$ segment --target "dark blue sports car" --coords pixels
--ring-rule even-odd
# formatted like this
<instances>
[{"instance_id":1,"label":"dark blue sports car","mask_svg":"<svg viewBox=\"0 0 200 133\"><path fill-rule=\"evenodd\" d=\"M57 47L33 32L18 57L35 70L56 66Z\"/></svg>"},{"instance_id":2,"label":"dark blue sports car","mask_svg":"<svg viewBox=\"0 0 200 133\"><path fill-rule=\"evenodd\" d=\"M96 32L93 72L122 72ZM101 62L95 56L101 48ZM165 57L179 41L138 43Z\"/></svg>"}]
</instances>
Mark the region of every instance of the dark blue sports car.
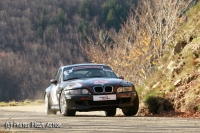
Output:
<instances>
[{"instance_id":1,"label":"dark blue sports car","mask_svg":"<svg viewBox=\"0 0 200 133\"><path fill-rule=\"evenodd\" d=\"M44 94L45 100L45 108L47 114L56 114L58 110L65 116L74 116L77 111L105 111L105 116L114 116L116 113L116 108L120 108L126 116L136 115L138 111L139 105L139 100L137 92L134 87L133 83L123 80L124 78L122 76L118 77L116 75L110 67L106 65L102 64L75 64L73 65L63 66L59 68L56 74L54 79L51 79L51 85L46 89Z\"/></svg>"}]
</instances>

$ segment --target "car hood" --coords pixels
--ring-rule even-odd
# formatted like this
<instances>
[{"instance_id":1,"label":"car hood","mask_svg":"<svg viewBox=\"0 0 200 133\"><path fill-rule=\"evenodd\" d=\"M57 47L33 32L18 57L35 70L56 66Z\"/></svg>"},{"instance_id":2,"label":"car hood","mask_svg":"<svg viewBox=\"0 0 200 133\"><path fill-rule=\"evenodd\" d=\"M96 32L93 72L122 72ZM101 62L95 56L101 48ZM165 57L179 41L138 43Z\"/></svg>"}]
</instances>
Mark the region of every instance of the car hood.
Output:
<instances>
[{"instance_id":1,"label":"car hood","mask_svg":"<svg viewBox=\"0 0 200 133\"><path fill-rule=\"evenodd\" d=\"M82 88L86 88L91 89L95 86L113 86L114 89L118 88L120 86L131 86L133 85L129 82L125 81L121 79L113 78L85 78L83 79L78 79L66 81L62 84L63 87L67 87L66 89Z\"/></svg>"}]
</instances>

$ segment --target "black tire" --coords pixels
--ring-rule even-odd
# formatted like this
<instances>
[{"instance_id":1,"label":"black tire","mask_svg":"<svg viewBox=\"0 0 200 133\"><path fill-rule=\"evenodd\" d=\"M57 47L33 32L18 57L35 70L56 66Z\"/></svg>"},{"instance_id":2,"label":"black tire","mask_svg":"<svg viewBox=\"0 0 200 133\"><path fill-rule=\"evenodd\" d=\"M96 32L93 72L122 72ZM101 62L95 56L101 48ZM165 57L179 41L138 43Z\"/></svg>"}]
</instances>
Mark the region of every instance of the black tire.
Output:
<instances>
[{"instance_id":1,"label":"black tire","mask_svg":"<svg viewBox=\"0 0 200 133\"><path fill-rule=\"evenodd\" d=\"M116 114L116 109L117 108L105 111L105 115L108 116L115 116Z\"/></svg>"},{"instance_id":2,"label":"black tire","mask_svg":"<svg viewBox=\"0 0 200 133\"><path fill-rule=\"evenodd\" d=\"M64 91L62 91L59 102L60 106L60 111L62 115L63 113L63 116L75 116L76 111L73 110L69 110L67 104L66 97Z\"/></svg>"},{"instance_id":3,"label":"black tire","mask_svg":"<svg viewBox=\"0 0 200 133\"><path fill-rule=\"evenodd\" d=\"M57 113L57 111L51 110L50 107L48 97L46 92L45 97L45 111L47 115L51 115L52 114L56 115Z\"/></svg>"},{"instance_id":4,"label":"black tire","mask_svg":"<svg viewBox=\"0 0 200 133\"><path fill-rule=\"evenodd\" d=\"M136 95L136 98L134 100L133 106L130 107L122 108L122 111L125 116L132 116L132 115L136 115L138 111L139 108L139 98L138 98L138 95ZM137 94L137 93L136 93Z\"/></svg>"}]
</instances>

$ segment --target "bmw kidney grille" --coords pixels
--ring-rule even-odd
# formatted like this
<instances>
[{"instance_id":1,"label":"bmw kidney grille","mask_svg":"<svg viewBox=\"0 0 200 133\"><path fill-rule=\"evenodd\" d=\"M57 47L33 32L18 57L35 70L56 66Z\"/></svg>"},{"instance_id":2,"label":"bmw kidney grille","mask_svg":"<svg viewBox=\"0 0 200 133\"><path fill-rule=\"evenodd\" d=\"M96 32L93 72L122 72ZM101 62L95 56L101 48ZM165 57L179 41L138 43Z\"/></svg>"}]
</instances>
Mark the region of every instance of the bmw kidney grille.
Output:
<instances>
[{"instance_id":1,"label":"bmw kidney grille","mask_svg":"<svg viewBox=\"0 0 200 133\"><path fill-rule=\"evenodd\" d=\"M113 86L97 86L93 87L94 92L98 94L105 93L112 93L113 91Z\"/></svg>"}]
</instances>

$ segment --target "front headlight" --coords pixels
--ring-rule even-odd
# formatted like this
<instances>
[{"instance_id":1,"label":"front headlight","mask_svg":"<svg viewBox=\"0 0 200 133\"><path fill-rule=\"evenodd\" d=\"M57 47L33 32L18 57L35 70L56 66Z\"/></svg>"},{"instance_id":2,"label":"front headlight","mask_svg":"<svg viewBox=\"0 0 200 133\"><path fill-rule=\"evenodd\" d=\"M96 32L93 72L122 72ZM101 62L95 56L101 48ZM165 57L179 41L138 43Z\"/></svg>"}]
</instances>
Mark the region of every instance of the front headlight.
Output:
<instances>
[{"instance_id":1,"label":"front headlight","mask_svg":"<svg viewBox=\"0 0 200 133\"><path fill-rule=\"evenodd\" d=\"M72 89L74 90L69 90L69 93L73 95L84 94L90 94L90 92L86 89Z\"/></svg>"},{"instance_id":2,"label":"front headlight","mask_svg":"<svg viewBox=\"0 0 200 133\"><path fill-rule=\"evenodd\" d=\"M117 93L124 92L128 92L133 91L132 86L128 87L120 87L117 89Z\"/></svg>"},{"instance_id":3,"label":"front headlight","mask_svg":"<svg viewBox=\"0 0 200 133\"><path fill-rule=\"evenodd\" d=\"M77 90L69 90L70 94L81 94L81 90L79 89L75 89Z\"/></svg>"}]
</instances>

